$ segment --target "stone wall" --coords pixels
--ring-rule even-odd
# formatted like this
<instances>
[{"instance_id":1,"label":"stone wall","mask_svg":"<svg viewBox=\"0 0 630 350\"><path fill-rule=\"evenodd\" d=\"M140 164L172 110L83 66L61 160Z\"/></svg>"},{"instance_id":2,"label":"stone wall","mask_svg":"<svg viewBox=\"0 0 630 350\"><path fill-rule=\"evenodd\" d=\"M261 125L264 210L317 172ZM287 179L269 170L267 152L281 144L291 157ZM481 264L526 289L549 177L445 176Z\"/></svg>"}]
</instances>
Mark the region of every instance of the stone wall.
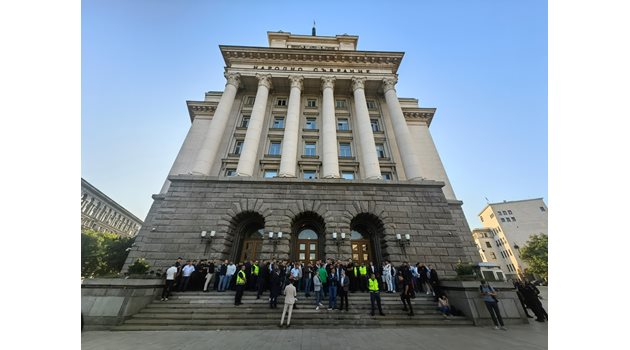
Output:
<instances>
[{"instance_id":1,"label":"stone wall","mask_svg":"<svg viewBox=\"0 0 630 350\"><path fill-rule=\"evenodd\" d=\"M445 292L451 305L462 311L467 318L471 319L476 326L494 326L491 317L480 295L479 289L480 281L442 281L440 285ZM514 287L509 282L494 282L490 285L497 291L498 307L505 325L514 324L527 324L528 320L519 300Z\"/></svg>"},{"instance_id":2,"label":"stone wall","mask_svg":"<svg viewBox=\"0 0 630 350\"><path fill-rule=\"evenodd\" d=\"M96 278L83 280L81 286L81 310L84 322L84 330L95 330L108 329L123 322L127 318L134 314L147 305L161 293L163 287L163 283L161 279L119 279Z\"/></svg>"},{"instance_id":3,"label":"stone wall","mask_svg":"<svg viewBox=\"0 0 630 350\"><path fill-rule=\"evenodd\" d=\"M244 212L255 212L264 218L264 231L283 232L283 237L274 248L265 236L261 259L275 257L287 259L291 257L292 227L293 220L302 213L310 212L323 219L325 230L322 250L326 257L346 259L351 256L350 242L346 241L337 246L332 239L332 232L345 232L349 237L351 220L360 214L367 213L376 218L381 230L373 242L379 244L383 257L397 265L404 261L432 264L443 276L454 276L454 266L460 259L466 261L471 259L467 251L472 243L460 204L447 201L442 191L443 183L434 181L407 182L364 180L321 179L314 181L295 179L256 179L237 177L206 177L180 175L169 177L171 185L167 193L154 196L154 203L136 240L136 245L129 255L123 271L137 258L144 257L153 269L166 269L179 256L188 259L210 258L223 259L234 257L238 244L234 237L234 222L236 217ZM406 233L411 236L410 245L401 247L395 238L398 233L404 238ZM201 239L200 231L214 231L216 235L211 242Z\"/></svg>"}]
</instances>

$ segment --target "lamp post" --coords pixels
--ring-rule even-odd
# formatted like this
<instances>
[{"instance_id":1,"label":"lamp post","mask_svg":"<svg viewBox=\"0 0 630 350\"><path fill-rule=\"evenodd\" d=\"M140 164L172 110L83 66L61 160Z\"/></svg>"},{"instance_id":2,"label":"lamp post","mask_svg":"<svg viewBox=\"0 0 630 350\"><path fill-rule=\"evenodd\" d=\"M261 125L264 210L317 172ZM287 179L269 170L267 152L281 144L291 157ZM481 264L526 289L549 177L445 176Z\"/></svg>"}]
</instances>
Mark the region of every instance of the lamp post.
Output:
<instances>
[{"instance_id":1,"label":"lamp post","mask_svg":"<svg viewBox=\"0 0 630 350\"><path fill-rule=\"evenodd\" d=\"M339 254L340 247L346 239L346 234L345 232L341 232L338 236L338 233L337 232L333 232L333 240L335 244L337 247L337 253L339 256L340 252Z\"/></svg>"},{"instance_id":2,"label":"lamp post","mask_svg":"<svg viewBox=\"0 0 630 350\"><path fill-rule=\"evenodd\" d=\"M396 239L398 244L401 248L403 252L405 255L406 257L406 251L405 247L410 245L410 234L405 234L403 239L402 235L399 233L396 234Z\"/></svg>"},{"instance_id":3,"label":"lamp post","mask_svg":"<svg viewBox=\"0 0 630 350\"><path fill-rule=\"evenodd\" d=\"M208 235L208 232L204 230L200 233L201 240L206 242L206 245L204 251L204 255L206 255L208 251L210 245L212 241L216 234L216 231L212 230Z\"/></svg>"},{"instance_id":4,"label":"lamp post","mask_svg":"<svg viewBox=\"0 0 630 350\"><path fill-rule=\"evenodd\" d=\"M276 247L280 239L282 239L282 237L283 233L281 232L274 233L273 231L270 231L268 235L269 239L273 245L273 255L275 255Z\"/></svg>"}]
</instances>

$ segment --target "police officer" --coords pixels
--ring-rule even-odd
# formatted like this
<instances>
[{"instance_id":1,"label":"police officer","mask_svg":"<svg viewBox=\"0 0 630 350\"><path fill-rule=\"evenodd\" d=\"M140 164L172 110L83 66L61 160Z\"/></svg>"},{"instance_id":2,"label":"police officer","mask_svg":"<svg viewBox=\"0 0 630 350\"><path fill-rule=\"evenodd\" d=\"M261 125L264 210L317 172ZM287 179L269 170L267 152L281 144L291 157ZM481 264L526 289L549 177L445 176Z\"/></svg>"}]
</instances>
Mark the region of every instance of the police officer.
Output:
<instances>
[{"instance_id":1,"label":"police officer","mask_svg":"<svg viewBox=\"0 0 630 350\"><path fill-rule=\"evenodd\" d=\"M242 265L241 268L237 274L236 283L236 285L235 306L242 305L241 301L246 283L247 280L245 271L246 267L245 265Z\"/></svg>"},{"instance_id":2,"label":"police officer","mask_svg":"<svg viewBox=\"0 0 630 350\"><path fill-rule=\"evenodd\" d=\"M385 316L382 310L381 303L380 293L379 288L379 281L376 279L375 274L371 274L370 278L368 282L368 288L370 293L371 309L371 316L374 316L375 312L375 302L377 303L380 315Z\"/></svg>"}]
</instances>

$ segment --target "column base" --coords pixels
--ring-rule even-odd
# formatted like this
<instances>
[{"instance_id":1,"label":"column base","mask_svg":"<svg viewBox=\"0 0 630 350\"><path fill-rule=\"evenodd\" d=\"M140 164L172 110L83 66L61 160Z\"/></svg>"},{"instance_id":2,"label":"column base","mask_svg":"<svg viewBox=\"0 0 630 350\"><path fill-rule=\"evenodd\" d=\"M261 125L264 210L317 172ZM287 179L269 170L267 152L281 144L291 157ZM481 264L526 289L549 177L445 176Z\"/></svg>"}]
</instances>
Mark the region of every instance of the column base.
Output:
<instances>
[{"instance_id":1,"label":"column base","mask_svg":"<svg viewBox=\"0 0 630 350\"><path fill-rule=\"evenodd\" d=\"M280 173L278 177L285 178L295 178L297 177L293 174L284 173Z\"/></svg>"},{"instance_id":2,"label":"column base","mask_svg":"<svg viewBox=\"0 0 630 350\"><path fill-rule=\"evenodd\" d=\"M322 177L324 179L337 179L341 177L338 175L327 175Z\"/></svg>"},{"instance_id":3,"label":"column base","mask_svg":"<svg viewBox=\"0 0 630 350\"><path fill-rule=\"evenodd\" d=\"M243 177L251 177L253 176L249 174L239 173L237 171L236 176Z\"/></svg>"},{"instance_id":4,"label":"column base","mask_svg":"<svg viewBox=\"0 0 630 350\"><path fill-rule=\"evenodd\" d=\"M383 179L382 176L378 175L380 176L375 176L365 178L368 180L381 180Z\"/></svg>"},{"instance_id":5,"label":"column base","mask_svg":"<svg viewBox=\"0 0 630 350\"><path fill-rule=\"evenodd\" d=\"M208 175L200 172L194 171L191 172L185 173L185 175L203 176L207 176ZM184 174L183 172L182 174Z\"/></svg>"},{"instance_id":6,"label":"column base","mask_svg":"<svg viewBox=\"0 0 630 350\"><path fill-rule=\"evenodd\" d=\"M413 177L415 178L407 179L407 181L419 181L426 180L426 178L422 177Z\"/></svg>"}]
</instances>

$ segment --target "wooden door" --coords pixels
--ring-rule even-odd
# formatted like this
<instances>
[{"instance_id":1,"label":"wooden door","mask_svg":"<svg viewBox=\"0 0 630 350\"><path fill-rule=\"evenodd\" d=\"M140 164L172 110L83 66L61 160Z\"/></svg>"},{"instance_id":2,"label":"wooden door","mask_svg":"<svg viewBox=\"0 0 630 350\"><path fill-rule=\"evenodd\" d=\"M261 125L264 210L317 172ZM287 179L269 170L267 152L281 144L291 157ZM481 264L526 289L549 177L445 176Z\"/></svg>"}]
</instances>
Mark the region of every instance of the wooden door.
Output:
<instances>
[{"instance_id":1,"label":"wooden door","mask_svg":"<svg viewBox=\"0 0 630 350\"><path fill-rule=\"evenodd\" d=\"M297 246L298 250L297 259L303 263L317 262L317 240L298 240Z\"/></svg>"},{"instance_id":2,"label":"wooden door","mask_svg":"<svg viewBox=\"0 0 630 350\"><path fill-rule=\"evenodd\" d=\"M354 262L359 264L364 263L368 266L370 259L370 244L369 240L351 240L352 252L352 258Z\"/></svg>"},{"instance_id":3,"label":"wooden door","mask_svg":"<svg viewBox=\"0 0 630 350\"><path fill-rule=\"evenodd\" d=\"M262 245L263 241L260 239L247 239L243 241L243 246L239 262L243 263L249 260L259 260L259 256L262 249Z\"/></svg>"}]
</instances>

